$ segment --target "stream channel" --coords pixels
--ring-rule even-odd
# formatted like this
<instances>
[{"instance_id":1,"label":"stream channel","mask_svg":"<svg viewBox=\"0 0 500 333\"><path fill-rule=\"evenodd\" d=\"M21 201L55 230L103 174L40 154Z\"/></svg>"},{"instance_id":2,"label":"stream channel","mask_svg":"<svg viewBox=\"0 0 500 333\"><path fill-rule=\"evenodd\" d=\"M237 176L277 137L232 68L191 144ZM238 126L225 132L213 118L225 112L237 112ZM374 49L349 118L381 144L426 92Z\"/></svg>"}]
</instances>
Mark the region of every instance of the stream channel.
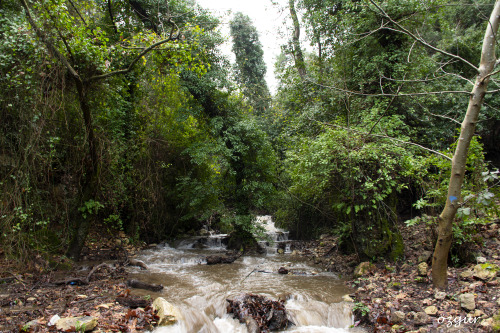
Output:
<instances>
[{"instance_id":1,"label":"stream channel","mask_svg":"<svg viewBox=\"0 0 500 333\"><path fill-rule=\"evenodd\" d=\"M165 287L161 292L156 293L136 288L133 293L141 296L162 297L179 308L183 317L176 325L157 328L154 333L189 333L193 332L214 333L247 332L246 326L241 324L226 311L227 299L233 299L245 293L259 294L274 299L287 299L285 305L291 321L296 324L286 332L362 332L358 329L349 329L353 322L349 304L342 302L342 296L349 293L342 280L333 273L322 271L303 258L291 254L288 246L287 233L275 227L269 216L262 216L258 219L274 242L262 242L266 247L267 253L260 256L242 256L231 264L206 265L204 260L206 256L225 252L225 235L213 235L183 240L171 246L164 244L142 252L136 257L150 267L146 272L135 268L131 273L131 277L150 283L161 284ZM279 267L285 267L292 273L287 275L277 274ZM278 253L278 248L282 248L284 253Z\"/></svg>"}]
</instances>

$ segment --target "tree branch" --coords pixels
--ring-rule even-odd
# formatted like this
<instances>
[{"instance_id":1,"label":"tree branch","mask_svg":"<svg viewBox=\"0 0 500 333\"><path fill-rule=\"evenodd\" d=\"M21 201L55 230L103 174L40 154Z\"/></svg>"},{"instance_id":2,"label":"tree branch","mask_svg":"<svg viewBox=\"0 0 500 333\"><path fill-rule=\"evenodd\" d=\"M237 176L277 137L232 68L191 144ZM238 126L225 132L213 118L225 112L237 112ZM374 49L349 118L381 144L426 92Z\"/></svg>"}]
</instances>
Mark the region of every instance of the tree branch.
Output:
<instances>
[{"instance_id":1,"label":"tree branch","mask_svg":"<svg viewBox=\"0 0 500 333\"><path fill-rule=\"evenodd\" d=\"M370 94L353 91L332 86L323 85L306 78L306 81L322 87L327 88L338 91L354 95L362 96L379 97L403 97L414 96L431 95L454 94L465 94L470 95L471 93L467 91L433 91L429 92L407 93L390 94L388 93L374 94Z\"/></svg>"},{"instance_id":2,"label":"tree branch","mask_svg":"<svg viewBox=\"0 0 500 333\"><path fill-rule=\"evenodd\" d=\"M158 46L174 40L178 39L178 34L176 37L172 37L172 32L169 37L170 38L165 39L153 44L150 46L146 48L136 57L126 69L119 70L91 77L90 78L85 80L86 82L90 82L99 80L120 74L124 74L130 72L138 61L145 55Z\"/></svg>"},{"instance_id":3,"label":"tree branch","mask_svg":"<svg viewBox=\"0 0 500 333\"><path fill-rule=\"evenodd\" d=\"M406 141L385 135L368 133L352 129L353 128L347 128L336 124L332 124L324 122L320 122L326 125L341 128L345 130L351 131L362 135L377 137L384 138L399 142L401 143L415 146L427 151L431 152L444 158L449 161L451 161L450 157L441 153L437 151L418 144L412 142ZM311 120L319 122L319 121L313 119L309 119Z\"/></svg>"},{"instance_id":4,"label":"tree branch","mask_svg":"<svg viewBox=\"0 0 500 333\"><path fill-rule=\"evenodd\" d=\"M25 10L28 21L32 27L35 31L36 35L41 39L48 49L56 58L60 60L70 73L71 76L78 82L83 83L79 75L76 71L71 65L63 54L60 53L54 45L43 33L37 25L32 16L28 6L25 0L20 0L21 5Z\"/></svg>"},{"instance_id":5,"label":"tree branch","mask_svg":"<svg viewBox=\"0 0 500 333\"><path fill-rule=\"evenodd\" d=\"M480 69L465 59L457 55L447 52L432 45L427 42L420 37L415 35L400 24L392 19L375 1L371 0L370 1L379 11L383 16L400 29L399 32L403 33L407 35L421 44L435 51L453 58L459 60L463 62L472 68L473 68L477 73Z\"/></svg>"}]
</instances>

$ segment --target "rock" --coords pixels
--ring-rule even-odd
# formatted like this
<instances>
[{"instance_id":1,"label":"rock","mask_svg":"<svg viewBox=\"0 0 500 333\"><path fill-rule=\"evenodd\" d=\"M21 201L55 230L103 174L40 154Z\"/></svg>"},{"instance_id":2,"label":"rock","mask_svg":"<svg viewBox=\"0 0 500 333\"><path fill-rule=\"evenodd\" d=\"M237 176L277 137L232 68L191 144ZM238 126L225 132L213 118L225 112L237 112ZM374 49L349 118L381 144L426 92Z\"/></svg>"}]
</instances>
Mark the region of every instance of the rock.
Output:
<instances>
[{"instance_id":1,"label":"rock","mask_svg":"<svg viewBox=\"0 0 500 333\"><path fill-rule=\"evenodd\" d=\"M474 271L473 275L474 277L482 280L487 281L491 280L495 278L498 270L499 270L498 266L497 266L493 264L486 263L484 264L479 264L474 267Z\"/></svg>"},{"instance_id":2,"label":"rock","mask_svg":"<svg viewBox=\"0 0 500 333\"><path fill-rule=\"evenodd\" d=\"M36 326L40 325L38 318L27 323L23 326L21 331L24 332L29 332L34 331Z\"/></svg>"},{"instance_id":3,"label":"rock","mask_svg":"<svg viewBox=\"0 0 500 333\"><path fill-rule=\"evenodd\" d=\"M154 300L152 307L156 310L159 317L158 326L163 326L175 324L179 320L183 318L179 310L175 306L168 302L162 297L159 297Z\"/></svg>"},{"instance_id":4,"label":"rock","mask_svg":"<svg viewBox=\"0 0 500 333\"><path fill-rule=\"evenodd\" d=\"M424 311L427 315L434 316L437 314L438 310L436 306L429 306L425 308Z\"/></svg>"},{"instance_id":5,"label":"rock","mask_svg":"<svg viewBox=\"0 0 500 333\"><path fill-rule=\"evenodd\" d=\"M427 324L430 320L430 317L424 312L417 312L414 317L415 324L419 326Z\"/></svg>"},{"instance_id":6,"label":"rock","mask_svg":"<svg viewBox=\"0 0 500 333\"><path fill-rule=\"evenodd\" d=\"M480 317L486 314L482 311L483 310L477 309L473 312L475 313L472 313L472 317Z\"/></svg>"},{"instance_id":7,"label":"rock","mask_svg":"<svg viewBox=\"0 0 500 333\"><path fill-rule=\"evenodd\" d=\"M282 330L288 328L292 323L288 319L285 307L283 301L274 301L263 296L250 294L245 294L233 300L227 299L228 304L227 313L233 314L233 317L238 319L242 323L247 323L247 329L249 321L251 325L253 325L251 319L250 321L246 318L251 317L258 325L259 330L264 329L268 331Z\"/></svg>"},{"instance_id":8,"label":"rock","mask_svg":"<svg viewBox=\"0 0 500 333\"><path fill-rule=\"evenodd\" d=\"M282 274L285 275L289 273L289 270L284 267L280 267L278 270L278 274Z\"/></svg>"},{"instance_id":9,"label":"rock","mask_svg":"<svg viewBox=\"0 0 500 333\"><path fill-rule=\"evenodd\" d=\"M430 251L424 251L419 255L418 259L418 263L427 262L432 255L432 252Z\"/></svg>"},{"instance_id":10,"label":"rock","mask_svg":"<svg viewBox=\"0 0 500 333\"><path fill-rule=\"evenodd\" d=\"M477 263L480 264L486 263L487 259L485 257L479 256L476 259Z\"/></svg>"},{"instance_id":11,"label":"rock","mask_svg":"<svg viewBox=\"0 0 500 333\"><path fill-rule=\"evenodd\" d=\"M97 326L98 322L96 318L89 316L82 316L80 317L69 317L60 319L56 322L56 326L59 331L73 331L84 332L91 331Z\"/></svg>"},{"instance_id":12,"label":"rock","mask_svg":"<svg viewBox=\"0 0 500 333\"><path fill-rule=\"evenodd\" d=\"M463 294L459 295L459 298L460 306L465 309L471 311L475 309L475 301L474 294L468 293Z\"/></svg>"},{"instance_id":13,"label":"rock","mask_svg":"<svg viewBox=\"0 0 500 333\"><path fill-rule=\"evenodd\" d=\"M391 322L397 324L402 323L405 318L405 313L401 311L393 311L391 315Z\"/></svg>"},{"instance_id":14,"label":"rock","mask_svg":"<svg viewBox=\"0 0 500 333\"><path fill-rule=\"evenodd\" d=\"M375 269L375 265L369 262L362 262L355 268L354 273L354 277L356 278L367 275L369 273L373 272Z\"/></svg>"},{"instance_id":15,"label":"rock","mask_svg":"<svg viewBox=\"0 0 500 333\"><path fill-rule=\"evenodd\" d=\"M446 298L447 294L444 292L440 291L436 291L435 296L434 294L435 299L440 300L442 300Z\"/></svg>"},{"instance_id":16,"label":"rock","mask_svg":"<svg viewBox=\"0 0 500 333\"><path fill-rule=\"evenodd\" d=\"M344 295L343 297L342 295L342 300L345 302L354 302L354 300L348 295Z\"/></svg>"},{"instance_id":17,"label":"rock","mask_svg":"<svg viewBox=\"0 0 500 333\"><path fill-rule=\"evenodd\" d=\"M48 326L52 326L56 324L58 320L60 320L61 319L59 315L55 314L57 315L52 316L50 320L49 321Z\"/></svg>"},{"instance_id":18,"label":"rock","mask_svg":"<svg viewBox=\"0 0 500 333\"><path fill-rule=\"evenodd\" d=\"M162 285L158 285L152 284L137 280L133 279L129 279L131 280L127 280L127 286L133 288L144 289L156 292L160 291L164 288Z\"/></svg>"},{"instance_id":19,"label":"rock","mask_svg":"<svg viewBox=\"0 0 500 333\"><path fill-rule=\"evenodd\" d=\"M488 329L492 327L494 321L493 318L488 318L486 319L481 321L480 325L483 327Z\"/></svg>"},{"instance_id":20,"label":"rock","mask_svg":"<svg viewBox=\"0 0 500 333\"><path fill-rule=\"evenodd\" d=\"M249 316L248 316L246 317L245 318L245 323L247 328L247 332L250 333L260 333L261 331L257 322L255 319Z\"/></svg>"},{"instance_id":21,"label":"rock","mask_svg":"<svg viewBox=\"0 0 500 333\"><path fill-rule=\"evenodd\" d=\"M284 249L280 248L277 250L278 255L279 254L284 254Z\"/></svg>"},{"instance_id":22,"label":"rock","mask_svg":"<svg viewBox=\"0 0 500 333\"><path fill-rule=\"evenodd\" d=\"M234 262L235 260L239 258L240 257L235 255L233 256L223 256L215 255L211 255L206 257L206 261L207 265L222 264L230 264Z\"/></svg>"},{"instance_id":23,"label":"rock","mask_svg":"<svg viewBox=\"0 0 500 333\"><path fill-rule=\"evenodd\" d=\"M36 301L36 298L34 297L30 297L25 300L28 302L32 302Z\"/></svg>"},{"instance_id":24,"label":"rock","mask_svg":"<svg viewBox=\"0 0 500 333\"><path fill-rule=\"evenodd\" d=\"M418 265L417 270L419 276L427 276L428 264L425 262L423 262Z\"/></svg>"},{"instance_id":25,"label":"rock","mask_svg":"<svg viewBox=\"0 0 500 333\"><path fill-rule=\"evenodd\" d=\"M462 279L466 279L471 277L473 276L473 272L469 270L465 271L464 271L459 274L459 275Z\"/></svg>"}]
</instances>

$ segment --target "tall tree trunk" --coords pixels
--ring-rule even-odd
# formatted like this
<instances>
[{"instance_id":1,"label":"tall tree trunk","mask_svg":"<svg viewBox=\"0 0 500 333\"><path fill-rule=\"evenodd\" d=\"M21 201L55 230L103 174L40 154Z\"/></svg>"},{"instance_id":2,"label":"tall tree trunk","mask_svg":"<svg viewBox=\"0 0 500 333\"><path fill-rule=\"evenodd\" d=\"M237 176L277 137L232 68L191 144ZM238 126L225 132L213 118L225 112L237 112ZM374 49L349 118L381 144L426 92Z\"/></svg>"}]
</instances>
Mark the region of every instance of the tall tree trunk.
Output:
<instances>
[{"instance_id":1,"label":"tall tree trunk","mask_svg":"<svg viewBox=\"0 0 500 333\"><path fill-rule=\"evenodd\" d=\"M86 95L87 89L86 85L79 80L75 79L78 95L80 107L83 117L87 138L87 143L89 147L89 152L90 156L89 160L84 167L85 173L80 196L79 204L82 205L86 202L96 197L99 165L98 156L97 141L95 137L91 111ZM86 218L76 209L73 214L74 228L73 235L66 253L70 257L76 260L79 259L80 254L91 226L93 217L90 213Z\"/></svg>"},{"instance_id":2,"label":"tall tree trunk","mask_svg":"<svg viewBox=\"0 0 500 333\"><path fill-rule=\"evenodd\" d=\"M495 53L496 35L499 27L500 17L500 0L497 0L489 20L483 42L479 71L470 98L467 111L461 126L461 131L457 146L452 161L452 167L446 204L442 212L439 217L438 238L436 246L434 251L432 265L432 277L434 286L438 288L446 288L448 283L447 278L447 265L448 255L452 240L452 227L455 216L461 200L461 188L465 174L468 151L471 140L473 136L480 111L491 75L495 67L496 59Z\"/></svg>"},{"instance_id":3,"label":"tall tree trunk","mask_svg":"<svg viewBox=\"0 0 500 333\"><path fill-rule=\"evenodd\" d=\"M295 65L302 80L305 80L306 74L307 74L303 54L300 45L300 26L296 11L295 9L294 0L289 0L289 7L294 27L294 33L292 37L293 43L293 53L295 61Z\"/></svg>"}]
</instances>

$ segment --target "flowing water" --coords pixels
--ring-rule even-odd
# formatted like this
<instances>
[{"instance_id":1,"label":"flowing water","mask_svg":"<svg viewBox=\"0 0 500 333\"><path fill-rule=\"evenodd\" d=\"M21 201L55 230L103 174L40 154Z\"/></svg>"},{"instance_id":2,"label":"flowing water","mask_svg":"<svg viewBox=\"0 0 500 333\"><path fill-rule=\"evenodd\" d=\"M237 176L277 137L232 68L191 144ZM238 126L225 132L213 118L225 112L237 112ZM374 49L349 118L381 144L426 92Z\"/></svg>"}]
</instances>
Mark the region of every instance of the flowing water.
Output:
<instances>
[{"instance_id":1,"label":"flowing water","mask_svg":"<svg viewBox=\"0 0 500 333\"><path fill-rule=\"evenodd\" d=\"M353 332L348 328L353 322L349 304L342 302L342 296L350 292L335 274L321 271L303 259L289 254L286 233L274 227L268 216L262 221L274 242L269 242L268 255L256 256L242 256L231 264L205 265L204 258L208 255L219 253L224 249L224 235L216 235L195 238L181 242L175 247L164 245L143 252L136 258L148 264L149 270L145 271L134 270L133 277L150 283L162 284L166 287L159 294L138 289L134 290L135 294L142 295L161 296L179 308L184 317L175 325L156 329L154 333L178 332L182 333L199 332L214 333L247 332L246 327L226 313L226 299L231 299L246 293L260 294L275 299L287 299L285 305L292 321L296 324L286 332ZM285 267L294 274L283 275L276 273L280 267ZM279 248L284 249L282 254L277 253Z\"/></svg>"}]
</instances>

